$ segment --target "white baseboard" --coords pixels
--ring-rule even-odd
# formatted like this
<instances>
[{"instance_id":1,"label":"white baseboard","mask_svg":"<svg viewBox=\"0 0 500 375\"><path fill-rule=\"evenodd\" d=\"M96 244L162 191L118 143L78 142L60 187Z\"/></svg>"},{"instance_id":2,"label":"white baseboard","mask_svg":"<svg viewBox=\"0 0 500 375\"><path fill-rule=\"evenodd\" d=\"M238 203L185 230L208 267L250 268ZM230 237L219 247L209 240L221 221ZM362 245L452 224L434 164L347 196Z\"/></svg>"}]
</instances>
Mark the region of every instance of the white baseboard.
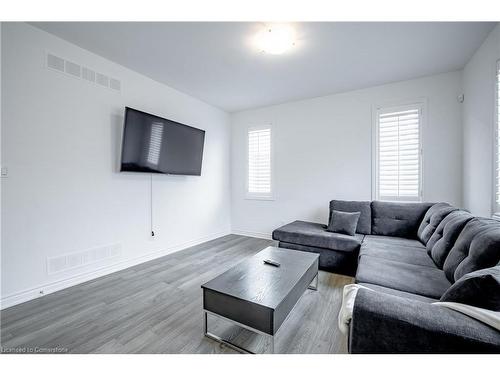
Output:
<instances>
[{"instance_id":1,"label":"white baseboard","mask_svg":"<svg viewBox=\"0 0 500 375\"><path fill-rule=\"evenodd\" d=\"M90 271L67 278L33 288L11 294L1 298L0 303L0 310L47 295L72 286L100 277L167 255L184 249L193 246L230 234L230 231L224 231L172 246L163 250L151 252L137 257L125 260Z\"/></svg>"},{"instance_id":2,"label":"white baseboard","mask_svg":"<svg viewBox=\"0 0 500 375\"><path fill-rule=\"evenodd\" d=\"M257 232L242 230L237 229L233 229L232 232L232 234L247 236L265 239L272 240L272 234L270 233Z\"/></svg>"}]
</instances>

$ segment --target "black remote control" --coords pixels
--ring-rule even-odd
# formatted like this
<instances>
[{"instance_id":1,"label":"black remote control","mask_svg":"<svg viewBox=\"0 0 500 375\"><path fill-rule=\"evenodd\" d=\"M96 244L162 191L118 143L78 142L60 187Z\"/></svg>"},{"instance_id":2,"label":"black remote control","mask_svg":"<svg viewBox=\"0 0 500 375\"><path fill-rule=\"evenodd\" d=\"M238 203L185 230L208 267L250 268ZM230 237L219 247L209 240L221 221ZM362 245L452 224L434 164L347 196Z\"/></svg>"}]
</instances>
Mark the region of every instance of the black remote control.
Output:
<instances>
[{"instance_id":1,"label":"black remote control","mask_svg":"<svg viewBox=\"0 0 500 375\"><path fill-rule=\"evenodd\" d=\"M280 263L277 262L272 260L267 259L263 261L265 262L263 263L276 267L280 267Z\"/></svg>"}]
</instances>

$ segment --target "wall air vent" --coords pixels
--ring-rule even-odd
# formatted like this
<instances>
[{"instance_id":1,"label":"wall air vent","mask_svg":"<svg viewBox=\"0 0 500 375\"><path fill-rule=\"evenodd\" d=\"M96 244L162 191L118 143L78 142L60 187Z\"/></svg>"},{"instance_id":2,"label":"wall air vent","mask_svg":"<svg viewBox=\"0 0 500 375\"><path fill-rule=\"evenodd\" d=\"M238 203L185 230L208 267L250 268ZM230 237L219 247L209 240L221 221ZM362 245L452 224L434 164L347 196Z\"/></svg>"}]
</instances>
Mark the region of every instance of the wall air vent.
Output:
<instances>
[{"instance_id":1,"label":"wall air vent","mask_svg":"<svg viewBox=\"0 0 500 375\"><path fill-rule=\"evenodd\" d=\"M96 76L96 82L100 85L105 87L109 87L109 79L106 75L99 73L97 73Z\"/></svg>"},{"instance_id":2,"label":"wall air vent","mask_svg":"<svg viewBox=\"0 0 500 375\"><path fill-rule=\"evenodd\" d=\"M51 53L47 53L46 58L46 65L49 69L64 73L69 76L91 83L119 92L121 91L121 81L115 78L109 77L108 75L101 73L89 68L68 60L66 60Z\"/></svg>"},{"instance_id":3,"label":"wall air vent","mask_svg":"<svg viewBox=\"0 0 500 375\"><path fill-rule=\"evenodd\" d=\"M115 90L120 91L121 87L121 84L119 80L112 78L110 78L109 86L110 88Z\"/></svg>"},{"instance_id":4,"label":"wall air vent","mask_svg":"<svg viewBox=\"0 0 500 375\"><path fill-rule=\"evenodd\" d=\"M47 257L47 271L48 275L56 273L99 263L100 262L117 257L121 254L121 244L114 244L105 246L93 248L82 251L70 253L54 257Z\"/></svg>"},{"instance_id":5,"label":"wall air vent","mask_svg":"<svg viewBox=\"0 0 500 375\"><path fill-rule=\"evenodd\" d=\"M83 79L94 83L95 81L95 75L96 75L94 71L88 68L84 67L82 69L82 77Z\"/></svg>"},{"instance_id":6,"label":"wall air vent","mask_svg":"<svg viewBox=\"0 0 500 375\"><path fill-rule=\"evenodd\" d=\"M51 54L47 54L47 66L52 69L62 72L66 71L65 70L65 63L64 59L63 59Z\"/></svg>"},{"instance_id":7,"label":"wall air vent","mask_svg":"<svg viewBox=\"0 0 500 375\"><path fill-rule=\"evenodd\" d=\"M69 61L65 61L65 72L71 75L79 78L81 74L81 69L80 65L74 63Z\"/></svg>"}]
</instances>

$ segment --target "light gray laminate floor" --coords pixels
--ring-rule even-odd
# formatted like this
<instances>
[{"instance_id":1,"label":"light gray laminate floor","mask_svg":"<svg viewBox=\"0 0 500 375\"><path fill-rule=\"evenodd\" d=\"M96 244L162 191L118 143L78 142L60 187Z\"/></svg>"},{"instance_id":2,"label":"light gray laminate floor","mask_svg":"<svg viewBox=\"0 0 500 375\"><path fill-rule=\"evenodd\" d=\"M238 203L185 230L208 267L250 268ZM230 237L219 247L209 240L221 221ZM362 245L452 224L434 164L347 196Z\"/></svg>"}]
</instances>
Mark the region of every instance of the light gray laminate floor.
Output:
<instances>
[{"instance_id":1,"label":"light gray laminate floor","mask_svg":"<svg viewBox=\"0 0 500 375\"><path fill-rule=\"evenodd\" d=\"M204 337L202 333L202 294L201 285L244 259L273 244L273 241L235 235L229 235L70 288L1 311L1 344L3 348L51 348L58 347L73 353L236 353L230 349ZM346 353L346 339L337 328L337 317L340 306L343 286L352 282L352 278L320 271L318 291L307 290L280 329L275 340L275 353ZM210 330L219 335L230 339L255 351L261 352L266 350L267 344L264 338L211 317L209 323Z\"/></svg>"}]
</instances>

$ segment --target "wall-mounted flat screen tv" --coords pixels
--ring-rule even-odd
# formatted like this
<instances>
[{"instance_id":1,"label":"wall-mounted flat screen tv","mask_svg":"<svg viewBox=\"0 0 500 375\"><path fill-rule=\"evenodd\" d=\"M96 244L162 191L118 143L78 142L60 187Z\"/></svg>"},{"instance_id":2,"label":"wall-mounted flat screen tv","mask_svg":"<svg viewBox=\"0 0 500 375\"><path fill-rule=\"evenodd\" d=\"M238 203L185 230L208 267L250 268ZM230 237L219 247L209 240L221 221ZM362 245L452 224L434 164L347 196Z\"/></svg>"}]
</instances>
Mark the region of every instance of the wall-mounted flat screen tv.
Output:
<instances>
[{"instance_id":1,"label":"wall-mounted flat screen tv","mask_svg":"<svg viewBox=\"0 0 500 375\"><path fill-rule=\"evenodd\" d=\"M203 154L205 131L134 109L126 107L123 136L121 162L121 171L157 173L184 175L201 175L202 160Z\"/></svg>"}]
</instances>

